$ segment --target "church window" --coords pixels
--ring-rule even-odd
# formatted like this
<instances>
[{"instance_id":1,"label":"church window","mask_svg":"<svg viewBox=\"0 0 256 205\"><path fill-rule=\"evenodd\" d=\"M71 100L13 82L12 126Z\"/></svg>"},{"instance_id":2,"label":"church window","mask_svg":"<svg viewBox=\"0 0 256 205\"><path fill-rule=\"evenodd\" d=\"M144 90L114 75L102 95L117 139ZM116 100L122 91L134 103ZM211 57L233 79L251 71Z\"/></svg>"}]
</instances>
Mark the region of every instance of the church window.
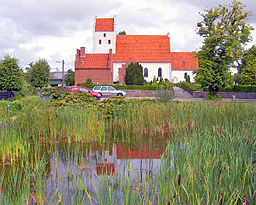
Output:
<instances>
[{"instance_id":1,"label":"church window","mask_svg":"<svg viewBox=\"0 0 256 205\"><path fill-rule=\"evenodd\" d=\"M186 81L187 77L187 72L185 72L184 74L184 78Z\"/></svg>"},{"instance_id":2,"label":"church window","mask_svg":"<svg viewBox=\"0 0 256 205\"><path fill-rule=\"evenodd\" d=\"M84 63L84 61L82 61L82 66Z\"/></svg>"},{"instance_id":3,"label":"church window","mask_svg":"<svg viewBox=\"0 0 256 205\"><path fill-rule=\"evenodd\" d=\"M162 69L160 67L158 70L158 77L162 77Z\"/></svg>"},{"instance_id":4,"label":"church window","mask_svg":"<svg viewBox=\"0 0 256 205\"><path fill-rule=\"evenodd\" d=\"M111 40L108 40L108 44L111 44Z\"/></svg>"},{"instance_id":5,"label":"church window","mask_svg":"<svg viewBox=\"0 0 256 205\"><path fill-rule=\"evenodd\" d=\"M148 69L146 67L144 70L144 77L148 77Z\"/></svg>"},{"instance_id":6,"label":"church window","mask_svg":"<svg viewBox=\"0 0 256 205\"><path fill-rule=\"evenodd\" d=\"M99 40L99 44L101 44L101 40Z\"/></svg>"},{"instance_id":7,"label":"church window","mask_svg":"<svg viewBox=\"0 0 256 205\"><path fill-rule=\"evenodd\" d=\"M106 37L106 33L104 33L104 37Z\"/></svg>"}]
</instances>

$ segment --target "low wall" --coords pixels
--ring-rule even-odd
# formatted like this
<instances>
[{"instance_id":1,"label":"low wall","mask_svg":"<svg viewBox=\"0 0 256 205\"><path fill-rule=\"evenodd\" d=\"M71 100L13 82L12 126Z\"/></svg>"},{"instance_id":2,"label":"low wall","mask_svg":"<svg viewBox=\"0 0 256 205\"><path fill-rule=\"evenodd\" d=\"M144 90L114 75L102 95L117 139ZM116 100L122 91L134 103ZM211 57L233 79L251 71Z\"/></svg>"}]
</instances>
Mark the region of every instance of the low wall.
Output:
<instances>
[{"instance_id":1,"label":"low wall","mask_svg":"<svg viewBox=\"0 0 256 205\"><path fill-rule=\"evenodd\" d=\"M256 93L252 92L254 93L237 92L218 92L218 94L219 94L221 98L228 98L232 99L233 97L234 95L236 99L256 99ZM195 91L194 93L193 91L193 97L196 98L207 98L208 94L208 92Z\"/></svg>"},{"instance_id":2,"label":"low wall","mask_svg":"<svg viewBox=\"0 0 256 205\"><path fill-rule=\"evenodd\" d=\"M128 94L125 96L130 97L155 97L155 95L156 91L154 90L123 90Z\"/></svg>"}]
</instances>

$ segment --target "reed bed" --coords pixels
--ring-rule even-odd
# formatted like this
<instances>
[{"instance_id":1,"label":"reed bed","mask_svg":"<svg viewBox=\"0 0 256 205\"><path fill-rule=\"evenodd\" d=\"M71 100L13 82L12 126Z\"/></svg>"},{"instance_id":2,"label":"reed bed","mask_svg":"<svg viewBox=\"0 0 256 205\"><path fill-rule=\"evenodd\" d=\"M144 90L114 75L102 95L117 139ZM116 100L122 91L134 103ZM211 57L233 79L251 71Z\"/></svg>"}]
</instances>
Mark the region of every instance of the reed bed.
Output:
<instances>
[{"instance_id":1,"label":"reed bed","mask_svg":"<svg viewBox=\"0 0 256 205\"><path fill-rule=\"evenodd\" d=\"M255 124L256 116L256 104L250 103L213 103L205 102L191 103L148 101L138 101L132 100L112 106L105 106L102 110L97 104L91 105L59 107L51 107L46 104L30 104L23 109L21 115L14 121L3 126L0 132L0 143L2 148L0 152L0 161L1 172L0 177L1 203L16 203L64 204L67 200L65 194L61 188L61 183L57 182L52 194L48 195L45 189L46 178L52 175L52 164L58 164L58 157L63 157L68 162L74 161L77 167L84 170L84 161L92 149L104 149L112 146L113 143L126 145L132 149L143 151L146 146L151 149L166 150L162 157L162 165L156 175L151 174L143 176L144 180L129 179L129 169L124 180L118 173L98 179L99 187L89 187L82 175L74 175L67 164L67 176L72 176L74 194L71 199L73 204L80 204L85 201L89 204L242 204L256 204L256 128ZM13 190L18 191L16 199ZM63 155L57 150L62 150Z\"/></svg>"}]
</instances>

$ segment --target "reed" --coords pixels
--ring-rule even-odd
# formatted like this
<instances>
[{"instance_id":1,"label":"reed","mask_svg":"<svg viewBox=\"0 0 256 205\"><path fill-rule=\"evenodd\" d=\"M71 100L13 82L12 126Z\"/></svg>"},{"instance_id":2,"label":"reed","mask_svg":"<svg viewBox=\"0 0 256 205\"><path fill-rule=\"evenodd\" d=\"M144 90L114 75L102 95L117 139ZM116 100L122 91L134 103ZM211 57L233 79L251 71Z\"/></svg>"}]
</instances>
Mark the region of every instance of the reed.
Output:
<instances>
[{"instance_id":1,"label":"reed","mask_svg":"<svg viewBox=\"0 0 256 205\"><path fill-rule=\"evenodd\" d=\"M83 200L90 204L168 204L255 204L256 194L256 142L255 138L256 132L255 122L256 110L256 104L250 103L224 103L220 104L205 102L191 103L125 100L115 100L109 105L105 102L101 104L59 107L53 107L46 104L28 104L21 112L13 122L3 126L0 132L0 143L2 148L0 152L0 166L2 173L0 177L1 190L0 203L36 203L45 204L50 202L52 204L65 203L67 194L60 181L56 181L55 189L51 195L46 193L46 178L51 174L53 163L56 167L60 157L67 162L65 178L72 179L70 182L75 192L70 202L78 204ZM113 143L126 145L132 149L140 151L142 157L145 146L151 153L154 148L162 151L166 150L162 157L162 165L156 175L148 173L136 179L129 179L131 169L125 175L124 179L117 173L111 176L98 177L97 186L90 187L84 179L84 174L74 174L72 168L72 161L82 171L89 162L88 156L92 150L111 148ZM19 192L16 198L9 187L16 187L14 190ZM5 170L13 170L8 177ZM24 186L18 190L21 181ZM9 186L7 181L12 182ZM58 178L56 169L56 178Z\"/></svg>"}]
</instances>

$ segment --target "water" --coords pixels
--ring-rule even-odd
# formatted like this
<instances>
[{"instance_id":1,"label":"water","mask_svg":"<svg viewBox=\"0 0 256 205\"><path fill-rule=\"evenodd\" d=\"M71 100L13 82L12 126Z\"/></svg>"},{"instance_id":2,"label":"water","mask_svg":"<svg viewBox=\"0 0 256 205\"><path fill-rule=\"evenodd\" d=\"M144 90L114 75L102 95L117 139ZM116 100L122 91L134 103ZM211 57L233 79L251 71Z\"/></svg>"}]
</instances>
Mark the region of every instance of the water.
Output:
<instances>
[{"instance_id":1,"label":"water","mask_svg":"<svg viewBox=\"0 0 256 205\"><path fill-rule=\"evenodd\" d=\"M129 181L139 184L145 183L150 178L155 183L157 179L155 177L161 166L161 157L164 152L165 148L153 147L151 150L147 145L141 149L130 148L132 147L119 144L112 144L112 146L104 147L91 148L86 147L85 150L80 149L80 153L76 153L72 148L58 148L49 152L50 157L50 163L48 163L48 174L46 180L46 194L49 200L57 188L61 192L66 204L71 204L78 187L76 183L78 182L82 182L89 194L95 198L97 198L95 191L95 189L100 190L103 181L110 178L117 177L119 180L124 181L129 177Z\"/></svg>"}]
</instances>

